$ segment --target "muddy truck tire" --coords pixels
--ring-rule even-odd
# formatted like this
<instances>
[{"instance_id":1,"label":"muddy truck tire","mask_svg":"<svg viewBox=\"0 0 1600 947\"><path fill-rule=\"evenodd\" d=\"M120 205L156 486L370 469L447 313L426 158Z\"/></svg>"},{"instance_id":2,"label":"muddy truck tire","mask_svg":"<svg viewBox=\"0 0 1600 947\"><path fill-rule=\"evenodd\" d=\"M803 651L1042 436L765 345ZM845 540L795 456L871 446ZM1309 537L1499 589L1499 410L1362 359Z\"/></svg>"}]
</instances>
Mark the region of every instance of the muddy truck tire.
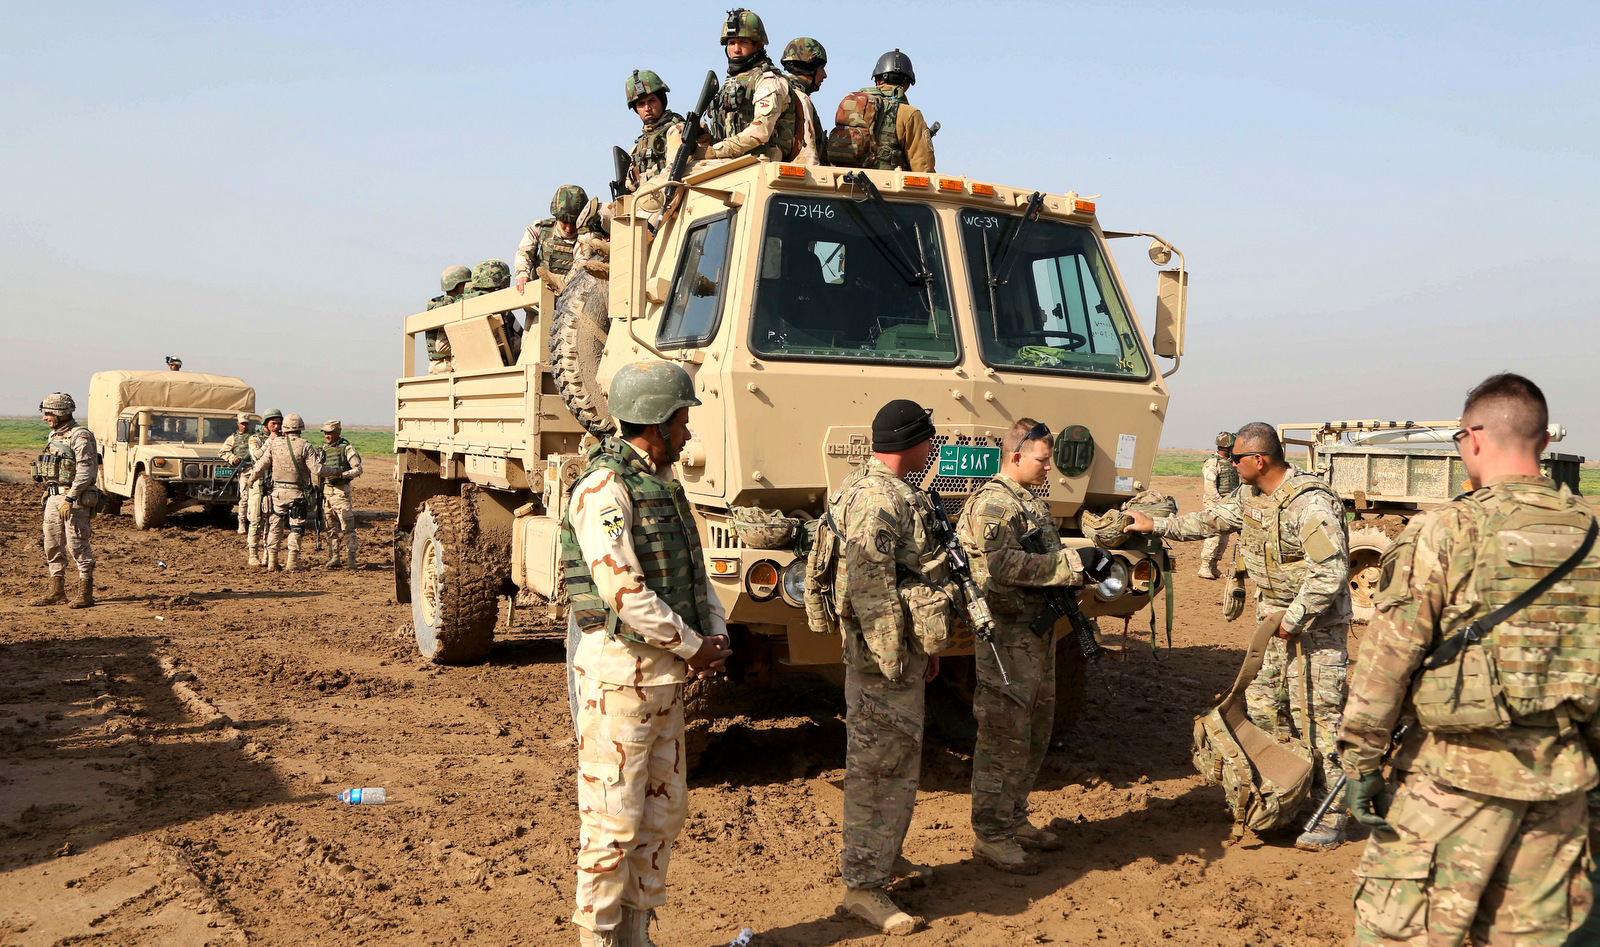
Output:
<instances>
[{"instance_id":1,"label":"muddy truck tire","mask_svg":"<svg viewBox=\"0 0 1600 947\"><path fill-rule=\"evenodd\" d=\"M411 533L410 588L414 631L421 656L437 664L466 664L484 661L489 653L498 616L498 578L488 568L470 558L475 549L470 513L464 500L454 497L438 497L428 500Z\"/></svg>"},{"instance_id":2,"label":"muddy truck tire","mask_svg":"<svg viewBox=\"0 0 1600 947\"><path fill-rule=\"evenodd\" d=\"M1353 616L1356 620L1370 621L1375 613L1373 598L1378 589L1381 559L1392 543L1391 537L1381 530L1374 528L1354 529L1349 536L1349 583Z\"/></svg>"},{"instance_id":3,"label":"muddy truck tire","mask_svg":"<svg viewBox=\"0 0 1600 947\"><path fill-rule=\"evenodd\" d=\"M598 437L605 437L614 430L605 389L596 381L609 330L609 282L598 278L584 268L573 268L561 294L556 298L550 330L550 362L554 384L564 404L586 430Z\"/></svg>"},{"instance_id":4,"label":"muddy truck tire","mask_svg":"<svg viewBox=\"0 0 1600 947\"><path fill-rule=\"evenodd\" d=\"M141 472L136 475L132 499L132 517L136 528L142 530L159 528L165 525L167 520L168 492L165 485L152 479L148 474Z\"/></svg>"},{"instance_id":5,"label":"muddy truck tire","mask_svg":"<svg viewBox=\"0 0 1600 947\"><path fill-rule=\"evenodd\" d=\"M971 753L976 743L977 726L972 707L975 676L971 667L967 674L945 674L928 685L925 708L927 729L937 735L942 742L964 753ZM1056 698L1052 731L1052 743L1060 742L1082 716L1088 682L1088 665L1074 637L1059 632L1055 647L1055 684ZM943 658L944 662L966 662L970 667L974 658L959 656Z\"/></svg>"}]
</instances>

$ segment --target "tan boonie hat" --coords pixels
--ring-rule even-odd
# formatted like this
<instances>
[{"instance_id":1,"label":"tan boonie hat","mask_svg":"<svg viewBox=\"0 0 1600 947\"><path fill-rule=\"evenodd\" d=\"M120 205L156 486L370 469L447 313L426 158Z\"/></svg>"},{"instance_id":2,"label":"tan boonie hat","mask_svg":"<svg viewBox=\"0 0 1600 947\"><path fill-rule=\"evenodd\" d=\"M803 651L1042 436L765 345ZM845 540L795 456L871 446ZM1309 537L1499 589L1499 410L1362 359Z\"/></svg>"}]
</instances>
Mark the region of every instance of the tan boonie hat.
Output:
<instances>
[{"instance_id":1,"label":"tan boonie hat","mask_svg":"<svg viewBox=\"0 0 1600 947\"><path fill-rule=\"evenodd\" d=\"M321 427L322 433L340 433L342 426L340 421L336 419L332 419L325 422Z\"/></svg>"}]
</instances>

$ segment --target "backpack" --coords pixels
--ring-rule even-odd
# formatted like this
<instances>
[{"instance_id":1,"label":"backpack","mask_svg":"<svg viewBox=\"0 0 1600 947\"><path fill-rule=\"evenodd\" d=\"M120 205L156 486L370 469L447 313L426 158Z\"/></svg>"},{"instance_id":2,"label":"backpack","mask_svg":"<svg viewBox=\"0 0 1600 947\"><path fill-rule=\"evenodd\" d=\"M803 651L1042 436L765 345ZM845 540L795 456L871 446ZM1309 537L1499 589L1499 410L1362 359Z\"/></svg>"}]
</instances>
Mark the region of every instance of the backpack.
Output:
<instances>
[{"instance_id":1,"label":"backpack","mask_svg":"<svg viewBox=\"0 0 1600 947\"><path fill-rule=\"evenodd\" d=\"M1192 760L1205 782L1223 787L1226 802L1234 818L1233 839L1242 839L1245 827L1259 833L1289 824L1309 795L1313 772L1312 760L1276 740L1249 720L1243 693L1259 672L1267 646L1285 614L1278 610L1260 621L1235 683L1211 711L1195 719Z\"/></svg>"},{"instance_id":2,"label":"backpack","mask_svg":"<svg viewBox=\"0 0 1600 947\"><path fill-rule=\"evenodd\" d=\"M825 143L830 164L843 167L866 167L870 165L878 149L878 121L881 96L874 91L865 89L845 95L836 112L836 125L828 135Z\"/></svg>"},{"instance_id":3,"label":"backpack","mask_svg":"<svg viewBox=\"0 0 1600 947\"><path fill-rule=\"evenodd\" d=\"M808 628L817 634L838 636L842 631L838 614L835 586L838 560L842 549L842 539L837 528L832 522L831 508L825 508L822 516L804 523L802 545L809 539L804 589L804 601Z\"/></svg>"}]
</instances>

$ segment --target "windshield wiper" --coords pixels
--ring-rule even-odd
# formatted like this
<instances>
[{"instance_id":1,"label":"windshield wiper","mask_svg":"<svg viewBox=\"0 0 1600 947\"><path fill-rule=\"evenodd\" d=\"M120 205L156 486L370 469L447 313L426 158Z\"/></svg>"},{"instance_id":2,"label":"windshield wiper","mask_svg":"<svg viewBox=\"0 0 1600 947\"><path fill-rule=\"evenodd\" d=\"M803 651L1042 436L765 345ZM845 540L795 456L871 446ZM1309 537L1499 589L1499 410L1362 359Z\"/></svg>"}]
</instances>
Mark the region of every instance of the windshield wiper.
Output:
<instances>
[{"instance_id":1,"label":"windshield wiper","mask_svg":"<svg viewBox=\"0 0 1600 947\"><path fill-rule=\"evenodd\" d=\"M905 249L901 238L904 232L900 224L889 210L886 202L876 187L863 172L856 171L844 174L843 182L859 187L866 196L866 200L855 203L866 203L875 208L890 228L887 232L872 225L863 214L863 222L866 226L867 236L909 285L930 284L933 279L932 273L927 270L924 257L921 267Z\"/></svg>"},{"instance_id":2,"label":"windshield wiper","mask_svg":"<svg viewBox=\"0 0 1600 947\"><path fill-rule=\"evenodd\" d=\"M1022 236L1038 217L1042 209L1043 196L1041 192L1034 192L1029 199L1021 221L1010 233L1002 235L991 252L986 229L983 233L985 274L989 298L992 330L995 341L999 341L996 290L1007 282L1010 268L1013 264L1012 252Z\"/></svg>"}]
</instances>

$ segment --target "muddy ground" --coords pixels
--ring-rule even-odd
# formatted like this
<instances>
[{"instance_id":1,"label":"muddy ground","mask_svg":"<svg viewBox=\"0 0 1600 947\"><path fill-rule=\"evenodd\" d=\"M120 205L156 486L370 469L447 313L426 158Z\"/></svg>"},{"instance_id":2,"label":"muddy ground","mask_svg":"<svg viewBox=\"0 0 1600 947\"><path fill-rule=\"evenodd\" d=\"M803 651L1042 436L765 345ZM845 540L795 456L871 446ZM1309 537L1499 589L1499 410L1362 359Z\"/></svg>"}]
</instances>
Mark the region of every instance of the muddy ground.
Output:
<instances>
[{"instance_id":1,"label":"muddy ground","mask_svg":"<svg viewBox=\"0 0 1600 947\"><path fill-rule=\"evenodd\" d=\"M576 830L573 750L557 636L534 628L504 633L486 666L437 669L418 660L409 633L409 607L394 605L386 555L393 524L392 463L371 458L358 488L363 569L273 575L245 567L242 536L193 522L140 534L126 516L95 518L101 605L86 612L26 607L43 582L36 487L0 482L0 876L0 944L568 944ZM934 886L903 893L903 903L930 923L902 944L1051 943L1241 945L1335 944L1349 937L1351 876L1360 845L1312 856L1292 849L1292 836L1225 846L1230 828L1218 788L1202 786L1189 761L1191 721L1233 679L1248 629L1220 620L1220 584L1194 577L1198 544L1180 546L1174 650L1151 655L1142 618L1125 640L1127 658L1094 671L1083 718L1052 753L1033 799L1037 817L1071 820L1069 850L1047 855L1043 874L1023 878L991 872L970 858L968 758L931 740L907 854L938 868ZM888 940L851 920L835 918L844 735L840 694L812 678L796 678L765 700L736 702L740 713L691 779L690 821L674 852L670 897L655 938L666 947L724 945L747 925L764 945L818 945ZM385 806L346 807L334 795L349 786L385 786ZM1198 499L1192 481L1157 481L1191 510ZM10 450L0 460L14 481L29 453Z\"/></svg>"}]
</instances>

